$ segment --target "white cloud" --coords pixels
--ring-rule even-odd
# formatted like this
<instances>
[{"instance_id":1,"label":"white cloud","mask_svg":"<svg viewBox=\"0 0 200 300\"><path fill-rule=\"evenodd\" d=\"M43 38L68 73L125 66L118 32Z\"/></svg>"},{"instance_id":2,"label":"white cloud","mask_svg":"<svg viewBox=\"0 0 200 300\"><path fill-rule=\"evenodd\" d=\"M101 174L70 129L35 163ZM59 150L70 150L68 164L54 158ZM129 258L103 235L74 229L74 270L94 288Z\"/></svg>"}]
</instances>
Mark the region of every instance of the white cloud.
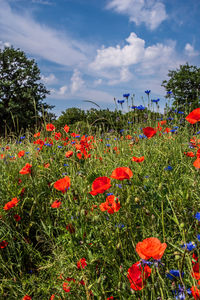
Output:
<instances>
[{"instance_id":1,"label":"white cloud","mask_svg":"<svg viewBox=\"0 0 200 300\"><path fill-rule=\"evenodd\" d=\"M11 46L9 42L6 42L0 41L0 49L2 49L2 50L6 47L10 47Z\"/></svg>"},{"instance_id":2,"label":"white cloud","mask_svg":"<svg viewBox=\"0 0 200 300\"><path fill-rule=\"evenodd\" d=\"M75 69L71 78L71 93L73 94L79 90L82 89L83 85L84 85L84 81L82 80L80 71L76 69Z\"/></svg>"},{"instance_id":3,"label":"white cloud","mask_svg":"<svg viewBox=\"0 0 200 300\"><path fill-rule=\"evenodd\" d=\"M102 84L102 79L101 78L94 81L94 86L97 86Z\"/></svg>"},{"instance_id":4,"label":"white cloud","mask_svg":"<svg viewBox=\"0 0 200 300\"><path fill-rule=\"evenodd\" d=\"M42 81L47 84L55 84L57 81L57 79L53 73L49 74L49 76L46 76L42 75L41 78Z\"/></svg>"},{"instance_id":5,"label":"white cloud","mask_svg":"<svg viewBox=\"0 0 200 300\"><path fill-rule=\"evenodd\" d=\"M122 48L118 45L114 47L103 48L99 50L97 50L97 55L94 62L89 66L95 70L99 70L104 68L113 67L123 67L138 63L144 55L144 47L145 41L139 38L138 38L136 34L132 32L128 38L125 40L129 43Z\"/></svg>"},{"instance_id":6,"label":"white cloud","mask_svg":"<svg viewBox=\"0 0 200 300\"><path fill-rule=\"evenodd\" d=\"M61 96L65 95L65 94L68 89L69 88L65 85L61 87L60 88L58 92L58 95L62 95Z\"/></svg>"},{"instance_id":7,"label":"white cloud","mask_svg":"<svg viewBox=\"0 0 200 300\"><path fill-rule=\"evenodd\" d=\"M146 27L152 30L156 29L163 21L167 19L167 15L164 4L161 1L157 0L109 0L107 7L108 9L112 9L117 12L121 14L123 14L129 16L129 20L137 25L140 25L141 23L145 23Z\"/></svg>"},{"instance_id":8,"label":"white cloud","mask_svg":"<svg viewBox=\"0 0 200 300\"><path fill-rule=\"evenodd\" d=\"M190 44L188 43L186 44L184 49L186 54L190 57L198 56L199 54L199 52L195 51L193 46Z\"/></svg>"},{"instance_id":9,"label":"white cloud","mask_svg":"<svg viewBox=\"0 0 200 300\"><path fill-rule=\"evenodd\" d=\"M20 15L17 11L12 10L8 3L4 0L0 0L0 39L9 41L13 46L21 48L26 52L56 63L66 66L73 66L81 64L86 63L87 59L87 51L89 51L89 47L85 44L82 44L66 35L66 33L62 33L54 29L52 29L44 25L37 23L31 15L27 13L20 11Z\"/></svg>"}]
</instances>

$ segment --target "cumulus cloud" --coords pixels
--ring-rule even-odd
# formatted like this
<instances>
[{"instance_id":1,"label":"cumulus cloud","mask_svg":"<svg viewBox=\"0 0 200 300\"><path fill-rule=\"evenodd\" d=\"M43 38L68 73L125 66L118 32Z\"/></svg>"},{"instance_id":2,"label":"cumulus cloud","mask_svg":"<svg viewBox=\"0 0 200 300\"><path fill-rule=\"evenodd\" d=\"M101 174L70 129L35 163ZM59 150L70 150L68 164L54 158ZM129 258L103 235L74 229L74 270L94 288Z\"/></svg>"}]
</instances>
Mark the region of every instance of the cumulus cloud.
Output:
<instances>
[{"instance_id":1,"label":"cumulus cloud","mask_svg":"<svg viewBox=\"0 0 200 300\"><path fill-rule=\"evenodd\" d=\"M20 13L15 11L10 7L9 3L4 0L0 0L0 39L9 41L13 45L17 47L21 48L26 52L44 59L66 66L76 66L87 62L87 52L90 48L85 45L87 44L82 44L68 36L66 33L62 33L54 29L50 28L45 25L40 24L34 20L34 19L30 14L20 11Z\"/></svg>"},{"instance_id":2,"label":"cumulus cloud","mask_svg":"<svg viewBox=\"0 0 200 300\"><path fill-rule=\"evenodd\" d=\"M42 81L46 84L55 84L57 81L57 79L53 73L52 73L47 76L42 75L41 78Z\"/></svg>"},{"instance_id":3,"label":"cumulus cloud","mask_svg":"<svg viewBox=\"0 0 200 300\"><path fill-rule=\"evenodd\" d=\"M65 95L65 94L68 89L69 88L65 85L61 87L60 88L58 92L58 95L62 95L61 96Z\"/></svg>"},{"instance_id":4,"label":"cumulus cloud","mask_svg":"<svg viewBox=\"0 0 200 300\"><path fill-rule=\"evenodd\" d=\"M199 52L195 51L194 47L189 43L188 42L185 46L184 50L185 50L186 55L188 55L190 57L198 56L199 54Z\"/></svg>"},{"instance_id":5,"label":"cumulus cloud","mask_svg":"<svg viewBox=\"0 0 200 300\"><path fill-rule=\"evenodd\" d=\"M165 8L165 6L161 1L157 0L109 0L108 4L107 5L107 9L112 9L118 13L123 14L128 16L130 21L135 23L136 25L140 25L141 23L145 23L146 27L152 30L156 29L163 21L167 19L167 14Z\"/></svg>"},{"instance_id":6,"label":"cumulus cloud","mask_svg":"<svg viewBox=\"0 0 200 300\"><path fill-rule=\"evenodd\" d=\"M84 82L82 78L81 79L81 74L79 70L75 69L71 78L71 90L72 94L76 92L82 88L84 84Z\"/></svg>"}]
</instances>

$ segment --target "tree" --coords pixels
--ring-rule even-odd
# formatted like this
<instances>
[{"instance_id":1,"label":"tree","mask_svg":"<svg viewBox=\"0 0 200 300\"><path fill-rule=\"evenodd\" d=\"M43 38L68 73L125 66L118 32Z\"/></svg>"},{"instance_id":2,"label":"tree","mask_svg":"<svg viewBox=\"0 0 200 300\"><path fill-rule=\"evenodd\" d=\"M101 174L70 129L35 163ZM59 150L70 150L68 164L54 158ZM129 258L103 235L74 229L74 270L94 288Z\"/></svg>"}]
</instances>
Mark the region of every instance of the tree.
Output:
<instances>
[{"instance_id":1,"label":"tree","mask_svg":"<svg viewBox=\"0 0 200 300\"><path fill-rule=\"evenodd\" d=\"M1 132L6 127L11 130L17 129L19 130L23 128L32 127L38 122L42 114L48 114L48 110L54 107L43 102L49 92L39 80L41 79L40 75L40 71L37 65L33 59L28 59L23 51L21 51L12 47L7 47L2 50L0 48L0 126Z\"/></svg>"},{"instance_id":2,"label":"tree","mask_svg":"<svg viewBox=\"0 0 200 300\"><path fill-rule=\"evenodd\" d=\"M162 82L162 86L165 87L166 91L168 92L172 92L174 98L173 105L174 108L178 108L180 110L184 108L190 107L190 110L197 107L199 105L200 87L200 69L195 66L191 66L187 63L184 65L180 65L180 68L175 70L169 70L168 77L170 77L169 81L165 80ZM170 98L170 94L167 94L166 98Z\"/></svg>"}]
</instances>

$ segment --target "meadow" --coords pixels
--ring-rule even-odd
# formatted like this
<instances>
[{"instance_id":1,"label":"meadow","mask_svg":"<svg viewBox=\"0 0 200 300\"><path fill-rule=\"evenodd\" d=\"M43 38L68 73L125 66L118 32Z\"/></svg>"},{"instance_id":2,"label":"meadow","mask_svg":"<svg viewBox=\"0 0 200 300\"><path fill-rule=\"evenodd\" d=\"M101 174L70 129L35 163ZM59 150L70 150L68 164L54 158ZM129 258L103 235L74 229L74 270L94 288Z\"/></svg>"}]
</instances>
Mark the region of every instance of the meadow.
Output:
<instances>
[{"instance_id":1,"label":"meadow","mask_svg":"<svg viewBox=\"0 0 200 300\"><path fill-rule=\"evenodd\" d=\"M136 124L125 124L120 133L113 131L94 134L77 129L72 131L69 123L59 130L51 123L44 124L43 128L33 134L28 131L21 136L10 136L1 139L0 145L0 299L18 300L59 299L126 299L150 299L154 300L177 299L200 299L199 281L200 277L199 263L200 181L200 139L197 122L200 118L195 116L180 123L180 118L176 117Z\"/></svg>"}]
</instances>

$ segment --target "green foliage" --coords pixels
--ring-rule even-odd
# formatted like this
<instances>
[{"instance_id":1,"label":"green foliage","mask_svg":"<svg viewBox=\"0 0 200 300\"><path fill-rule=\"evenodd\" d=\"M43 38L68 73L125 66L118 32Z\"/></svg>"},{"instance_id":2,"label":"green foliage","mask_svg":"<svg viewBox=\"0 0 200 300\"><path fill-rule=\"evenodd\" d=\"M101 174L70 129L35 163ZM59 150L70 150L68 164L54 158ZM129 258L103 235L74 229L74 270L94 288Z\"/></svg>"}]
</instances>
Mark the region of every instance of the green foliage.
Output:
<instances>
[{"instance_id":1,"label":"green foliage","mask_svg":"<svg viewBox=\"0 0 200 300\"><path fill-rule=\"evenodd\" d=\"M185 108L187 109L187 112L199 106L200 100L199 102L200 90L200 69L195 66L191 66L187 64L183 65L180 65L180 68L175 70L169 70L168 77L171 79L162 81L162 86L165 87L166 91L170 91L172 92L174 97L173 106L174 108L178 108L181 110ZM167 95L168 99L171 95Z\"/></svg>"},{"instance_id":2,"label":"green foliage","mask_svg":"<svg viewBox=\"0 0 200 300\"><path fill-rule=\"evenodd\" d=\"M40 118L42 114L46 114L49 109L54 107L42 102L49 92L40 81L40 71L37 65L33 59L28 59L23 51L21 51L12 47L7 47L2 50L0 48L0 127L1 133L6 129L18 131L23 128L32 127L40 122Z\"/></svg>"}]
</instances>

